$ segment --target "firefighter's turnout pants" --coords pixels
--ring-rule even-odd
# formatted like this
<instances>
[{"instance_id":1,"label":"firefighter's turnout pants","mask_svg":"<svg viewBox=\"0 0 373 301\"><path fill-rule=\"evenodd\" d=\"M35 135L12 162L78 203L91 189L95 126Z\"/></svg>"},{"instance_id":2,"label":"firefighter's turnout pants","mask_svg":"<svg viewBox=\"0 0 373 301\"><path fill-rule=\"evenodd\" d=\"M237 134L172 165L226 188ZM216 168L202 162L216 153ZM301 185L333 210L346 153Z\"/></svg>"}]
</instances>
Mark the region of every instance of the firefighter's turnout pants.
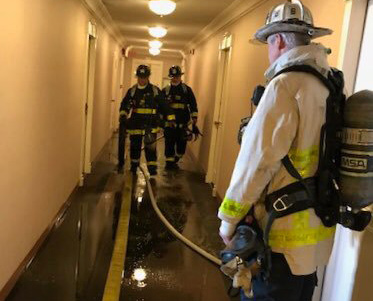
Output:
<instances>
[{"instance_id":1,"label":"firefighter's turnout pants","mask_svg":"<svg viewBox=\"0 0 373 301\"><path fill-rule=\"evenodd\" d=\"M130 134L130 150L131 164L131 168L134 169L138 167L140 163L141 152L143 144L144 136L145 135L139 134ZM158 169L157 168L157 154L156 143L151 144L147 146L144 142L145 148L145 155L147 162L148 169L149 171ZM151 133L152 137L155 142L157 134L153 133Z\"/></svg>"},{"instance_id":2,"label":"firefighter's turnout pants","mask_svg":"<svg viewBox=\"0 0 373 301\"><path fill-rule=\"evenodd\" d=\"M187 142L186 135L186 125L182 124L177 124L176 127L166 127L164 132L165 136L165 150L166 162L176 162L183 157L186 151Z\"/></svg>"}]
</instances>

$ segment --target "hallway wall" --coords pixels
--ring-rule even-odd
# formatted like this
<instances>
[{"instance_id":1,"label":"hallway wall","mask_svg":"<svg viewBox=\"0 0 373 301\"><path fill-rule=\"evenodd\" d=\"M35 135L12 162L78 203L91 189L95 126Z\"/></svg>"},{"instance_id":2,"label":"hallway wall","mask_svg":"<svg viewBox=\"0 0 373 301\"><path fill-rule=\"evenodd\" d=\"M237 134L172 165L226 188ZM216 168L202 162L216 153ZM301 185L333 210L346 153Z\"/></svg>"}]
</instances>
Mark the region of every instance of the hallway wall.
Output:
<instances>
[{"instance_id":1,"label":"hallway wall","mask_svg":"<svg viewBox=\"0 0 373 301\"><path fill-rule=\"evenodd\" d=\"M22 261L51 222L78 182L81 147L85 74L88 21L92 18L80 0L49 1L45 0L13 0L6 3L6 9L0 9L0 39L2 43L0 50L0 138L0 171L1 208L0 213L0 244L1 248L0 267L0 290L6 283ZM112 51L119 46L102 27L98 25L98 54L97 61L92 156L96 155L109 137L108 110L111 88Z\"/></svg>"},{"instance_id":2,"label":"hallway wall","mask_svg":"<svg viewBox=\"0 0 373 301\"><path fill-rule=\"evenodd\" d=\"M113 70L114 53L118 53L121 49L114 39L106 32L104 28L100 27L98 29L98 38L95 77L95 89L94 93L92 139L91 159L94 160L112 134L110 126L112 105L112 92Z\"/></svg>"},{"instance_id":3,"label":"hallway wall","mask_svg":"<svg viewBox=\"0 0 373 301\"><path fill-rule=\"evenodd\" d=\"M191 150L205 171L207 170L214 111L219 42L227 32L233 34L233 47L230 71L226 116L223 138L223 148L224 160L221 160L219 179L216 184L219 196L223 197L228 186L239 149L236 138L241 118L248 116L250 112L250 99L255 86L264 82L263 74L268 66L267 50L266 46L251 45L249 41L259 27L263 26L267 13L271 7L279 3L277 0L266 1L254 10L248 13L232 24L222 29L207 40L196 47L194 55L189 54L187 58L187 82L194 90L198 101L200 112L199 125L204 135L203 139L191 145ZM317 40L331 48L333 52L330 56L330 65L337 66L338 52L342 27L344 8L344 1L336 0L303 0L304 4L310 8L313 13L316 26L333 28L334 35ZM334 12L331 18L330 12Z\"/></svg>"}]
</instances>

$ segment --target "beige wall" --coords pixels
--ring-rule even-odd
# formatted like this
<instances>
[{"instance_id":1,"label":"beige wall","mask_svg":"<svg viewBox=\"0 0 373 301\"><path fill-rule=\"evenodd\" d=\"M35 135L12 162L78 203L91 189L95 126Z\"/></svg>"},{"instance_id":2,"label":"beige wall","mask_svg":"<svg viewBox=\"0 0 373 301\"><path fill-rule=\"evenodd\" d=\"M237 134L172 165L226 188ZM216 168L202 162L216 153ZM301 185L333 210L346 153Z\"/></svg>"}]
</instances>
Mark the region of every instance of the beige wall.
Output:
<instances>
[{"instance_id":1,"label":"beige wall","mask_svg":"<svg viewBox=\"0 0 373 301\"><path fill-rule=\"evenodd\" d=\"M195 156L199 158L200 163L206 172L207 168L214 109L218 56L218 46L220 40L226 32L233 34L233 43L232 58L230 70L231 75L228 81L228 101L223 136L223 149L224 159L221 163L217 187L219 195L224 196L225 191L229 184L230 178L239 148L236 139L236 134L240 123L240 119L250 114L250 107L249 100L256 84L264 83L263 73L268 66L267 52L266 47L249 44L249 40L258 28L263 25L267 13L271 7L280 2L272 0L266 2L231 25L207 40L195 49L195 54L187 56L187 83L191 85L195 92L198 101L200 112L199 124L204 134L203 140L192 145L191 150ZM316 25L332 28L336 32L331 36L318 40L333 50L330 60L331 65L337 65L338 53L344 10L344 1L336 0L305 0L304 2L313 12ZM330 13L333 12L332 18Z\"/></svg>"},{"instance_id":2,"label":"beige wall","mask_svg":"<svg viewBox=\"0 0 373 301\"><path fill-rule=\"evenodd\" d=\"M0 138L0 171L1 208L0 213L0 290L47 227L78 182L81 145L86 53L87 41L87 27L90 16L79 0L52 1L44 0L14 0L6 2L6 7L0 10L0 40L2 41L0 49ZM111 55L115 47L114 42L105 31L99 28L96 99L95 99L93 145L92 154L96 154L110 135L107 122L108 116L106 103L111 86Z\"/></svg>"},{"instance_id":3,"label":"beige wall","mask_svg":"<svg viewBox=\"0 0 373 301\"><path fill-rule=\"evenodd\" d=\"M91 156L92 160L96 157L111 135L111 130L110 126L111 120L111 116L113 93L112 81L113 79L113 64L115 53L119 52L120 48L115 41L103 28L99 27L98 34L98 39L96 63L95 86L93 110L92 143ZM117 114L112 117L115 118Z\"/></svg>"}]
</instances>

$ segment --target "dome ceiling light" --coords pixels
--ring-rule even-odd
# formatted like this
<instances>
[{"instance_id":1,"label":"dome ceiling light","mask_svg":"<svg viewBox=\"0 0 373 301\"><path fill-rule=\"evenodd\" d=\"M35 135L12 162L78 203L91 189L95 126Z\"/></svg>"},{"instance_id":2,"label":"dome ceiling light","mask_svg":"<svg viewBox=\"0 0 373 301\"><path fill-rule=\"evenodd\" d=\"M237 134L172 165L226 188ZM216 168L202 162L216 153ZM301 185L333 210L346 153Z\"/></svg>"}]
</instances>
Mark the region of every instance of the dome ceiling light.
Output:
<instances>
[{"instance_id":1,"label":"dome ceiling light","mask_svg":"<svg viewBox=\"0 0 373 301\"><path fill-rule=\"evenodd\" d=\"M151 36L155 38L163 38L167 33L168 32L167 29L161 26L156 26L152 27L149 27L148 31Z\"/></svg>"},{"instance_id":2,"label":"dome ceiling light","mask_svg":"<svg viewBox=\"0 0 373 301\"><path fill-rule=\"evenodd\" d=\"M150 0L148 4L151 11L161 16L169 15L169 14L173 13L176 8L176 4L174 1L170 0Z\"/></svg>"},{"instance_id":3,"label":"dome ceiling light","mask_svg":"<svg viewBox=\"0 0 373 301\"><path fill-rule=\"evenodd\" d=\"M149 41L149 47L152 48L158 48L158 49L162 47L163 43L161 41L157 40L151 40L153 41Z\"/></svg>"},{"instance_id":4,"label":"dome ceiling light","mask_svg":"<svg viewBox=\"0 0 373 301\"><path fill-rule=\"evenodd\" d=\"M161 51L160 50L159 48L150 48L149 51L150 54L154 56L155 56L159 55Z\"/></svg>"}]
</instances>

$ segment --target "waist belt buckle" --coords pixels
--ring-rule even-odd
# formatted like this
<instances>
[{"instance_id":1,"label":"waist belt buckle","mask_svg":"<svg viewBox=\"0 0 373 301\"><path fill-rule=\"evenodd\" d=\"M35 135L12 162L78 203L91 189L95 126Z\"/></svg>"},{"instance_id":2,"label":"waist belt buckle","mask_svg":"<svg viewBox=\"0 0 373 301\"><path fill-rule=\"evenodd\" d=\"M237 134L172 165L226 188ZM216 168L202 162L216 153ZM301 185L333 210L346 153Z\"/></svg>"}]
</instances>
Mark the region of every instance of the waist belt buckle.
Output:
<instances>
[{"instance_id":1,"label":"waist belt buckle","mask_svg":"<svg viewBox=\"0 0 373 301\"><path fill-rule=\"evenodd\" d=\"M289 203L285 201L290 197L288 196L290 195L286 194L277 199L273 204L273 208L278 212L286 211L288 209L293 205L293 203Z\"/></svg>"}]
</instances>

